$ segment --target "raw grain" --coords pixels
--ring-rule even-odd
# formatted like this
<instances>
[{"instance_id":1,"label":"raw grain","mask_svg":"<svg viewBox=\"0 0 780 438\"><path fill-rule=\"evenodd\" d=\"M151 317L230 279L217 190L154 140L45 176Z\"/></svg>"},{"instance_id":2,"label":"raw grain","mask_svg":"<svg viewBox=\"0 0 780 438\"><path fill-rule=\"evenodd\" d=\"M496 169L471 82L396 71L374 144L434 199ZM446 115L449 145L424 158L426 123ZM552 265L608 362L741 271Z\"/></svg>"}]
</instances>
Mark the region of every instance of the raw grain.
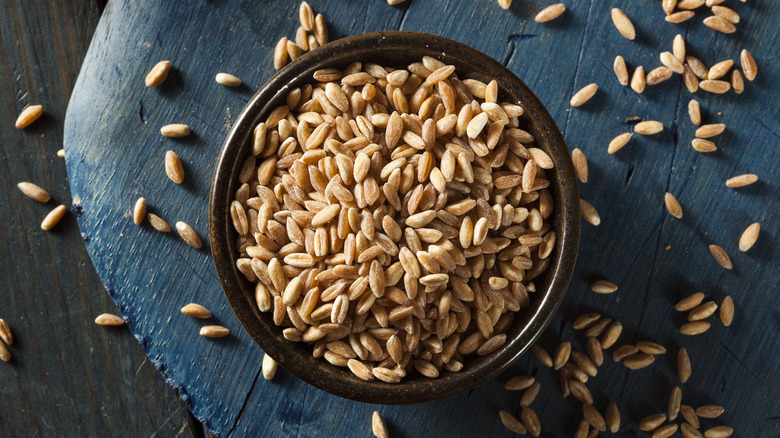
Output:
<instances>
[{"instance_id":1,"label":"raw grain","mask_svg":"<svg viewBox=\"0 0 780 438\"><path fill-rule=\"evenodd\" d=\"M724 6L716 5L711 8L712 12L716 15L734 24L738 24L740 21L740 16L734 10Z\"/></svg>"},{"instance_id":2,"label":"raw grain","mask_svg":"<svg viewBox=\"0 0 780 438\"><path fill-rule=\"evenodd\" d=\"M722 302L720 308L719 317L724 326L728 327L732 324L735 310L733 300L730 296L726 296Z\"/></svg>"},{"instance_id":3,"label":"raw grain","mask_svg":"<svg viewBox=\"0 0 780 438\"><path fill-rule=\"evenodd\" d=\"M618 432L620 428L621 420L619 411L615 403L611 402L607 406L605 414L605 418L607 427L610 432L614 434Z\"/></svg>"},{"instance_id":4,"label":"raw grain","mask_svg":"<svg viewBox=\"0 0 780 438\"><path fill-rule=\"evenodd\" d=\"M609 281L605 280L598 280L591 285L591 291L601 294L610 294L615 292L619 288L615 284Z\"/></svg>"},{"instance_id":5,"label":"raw grain","mask_svg":"<svg viewBox=\"0 0 780 438\"><path fill-rule=\"evenodd\" d=\"M673 41L673 50L672 52L677 59L681 64L685 63L686 52L685 41L682 35L677 34Z\"/></svg>"},{"instance_id":6,"label":"raw grain","mask_svg":"<svg viewBox=\"0 0 780 438\"><path fill-rule=\"evenodd\" d=\"M600 216L594 207L588 202L583 199L580 199L580 208L582 217L589 223L594 226L598 226L601 222Z\"/></svg>"},{"instance_id":7,"label":"raw grain","mask_svg":"<svg viewBox=\"0 0 780 438\"><path fill-rule=\"evenodd\" d=\"M541 434L541 426L535 411L529 408L524 408L521 413L521 420L523 424L532 436L537 437Z\"/></svg>"},{"instance_id":8,"label":"raw grain","mask_svg":"<svg viewBox=\"0 0 780 438\"><path fill-rule=\"evenodd\" d=\"M731 86L736 94L740 94L744 92L744 82L743 77L739 70L734 69L731 74Z\"/></svg>"},{"instance_id":9,"label":"raw grain","mask_svg":"<svg viewBox=\"0 0 780 438\"><path fill-rule=\"evenodd\" d=\"M522 422L508 412L504 410L500 410L499 414L502 424L509 430L516 434L521 435L526 435L527 431L526 427L522 423Z\"/></svg>"},{"instance_id":10,"label":"raw grain","mask_svg":"<svg viewBox=\"0 0 780 438\"><path fill-rule=\"evenodd\" d=\"M167 175L170 180L177 184L181 184L184 179L184 172L182 163L180 159L176 153L168 149L165 156L165 170Z\"/></svg>"},{"instance_id":11,"label":"raw grain","mask_svg":"<svg viewBox=\"0 0 780 438\"><path fill-rule=\"evenodd\" d=\"M674 421L677 417L680 411L682 394L682 390L679 386L675 386L671 392L669 398L667 407L668 413L667 411L669 421Z\"/></svg>"},{"instance_id":12,"label":"raw grain","mask_svg":"<svg viewBox=\"0 0 780 438\"><path fill-rule=\"evenodd\" d=\"M140 225L146 217L147 205L146 199L140 196L134 205L133 214L133 220L136 225Z\"/></svg>"},{"instance_id":13,"label":"raw grain","mask_svg":"<svg viewBox=\"0 0 780 438\"><path fill-rule=\"evenodd\" d=\"M170 61L164 60L158 62L150 71L147 75L145 79L145 83L146 87L155 87L161 85L165 80L169 74L171 65Z\"/></svg>"},{"instance_id":14,"label":"raw grain","mask_svg":"<svg viewBox=\"0 0 780 438\"><path fill-rule=\"evenodd\" d=\"M520 405L524 407L530 406L535 399L539 392L541 384L537 381L531 384L531 386L524 390L522 395L520 399Z\"/></svg>"},{"instance_id":15,"label":"raw grain","mask_svg":"<svg viewBox=\"0 0 780 438\"><path fill-rule=\"evenodd\" d=\"M506 390L515 391L519 391L524 390L530 387L536 380L532 377L523 375L521 376L517 376L510 379L506 382L504 386Z\"/></svg>"},{"instance_id":16,"label":"raw grain","mask_svg":"<svg viewBox=\"0 0 780 438\"><path fill-rule=\"evenodd\" d=\"M678 351L677 360L677 368L679 380L683 383L687 382L691 375L692 369L690 359L686 349L682 348Z\"/></svg>"},{"instance_id":17,"label":"raw grain","mask_svg":"<svg viewBox=\"0 0 780 438\"><path fill-rule=\"evenodd\" d=\"M742 68L745 78L750 81L754 80L757 74L757 65L753 57L747 49L743 49L740 55L740 59Z\"/></svg>"},{"instance_id":18,"label":"raw grain","mask_svg":"<svg viewBox=\"0 0 780 438\"><path fill-rule=\"evenodd\" d=\"M717 147L714 142L705 139L695 138L691 142L693 149L699 152L703 153L707 153L716 151Z\"/></svg>"},{"instance_id":19,"label":"raw grain","mask_svg":"<svg viewBox=\"0 0 780 438\"><path fill-rule=\"evenodd\" d=\"M620 33L623 37L629 40L634 40L636 36L636 32L634 27L629 17L621 10L617 8L613 8L611 11L611 16L613 23L615 27Z\"/></svg>"},{"instance_id":20,"label":"raw grain","mask_svg":"<svg viewBox=\"0 0 780 438\"><path fill-rule=\"evenodd\" d=\"M645 90L646 86L646 79L644 70L642 66L638 66L635 70L631 78L630 87L636 92L640 94Z\"/></svg>"},{"instance_id":21,"label":"raw grain","mask_svg":"<svg viewBox=\"0 0 780 438\"><path fill-rule=\"evenodd\" d=\"M654 362L655 356L644 353L636 353L622 359L623 364L628 368L633 370L637 370L648 366Z\"/></svg>"},{"instance_id":22,"label":"raw grain","mask_svg":"<svg viewBox=\"0 0 780 438\"><path fill-rule=\"evenodd\" d=\"M619 321L614 321L607 327L602 335L600 342L602 348L607 349L611 348L617 341L621 334L623 326Z\"/></svg>"},{"instance_id":23,"label":"raw grain","mask_svg":"<svg viewBox=\"0 0 780 438\"><path fill-rule=\"evenodd\" d=\"M57 152L57 156L61 158L65 158L65 152L64 147L63 149L59 149Z\"/></svg>"},{"instance_id":24,"label":"raw grain","mask_svg":"<svg viewBox=\"0 0 780 438\"><path fill-rule=\"evenodd\" d=\"M266 352L263 357L261 368L264 379L268 381L272 380L277 372L278 366L277 362L269 355Z\"/></svg>"},{"instance_id":25,"label":"raw grain","mask_svg":"<svg viewBox=\"0 0 780 438\"><path fill-rule=\"evenodd\" d=\"M707 429L704 433L704 438L725 438L731 436L733 433L733 429L728 426L718 426Z\"/></svg>"},{"instance_id":26,"label":"raw grain","mask_svg":"<svg viewBox=\"0 0 780 438\"><path fill-rule=\"evenodd\" d=\"M587 159L583 152L579 148L575 148L572 152L572 159L574 166L575 174L579 180L583 183L587 183L588 177L588 166Z\"/></svg>"},{"instance_id":27,"label":"raw grain","mask_svg":"<svg viewBox=\"0 0 780 438\"><path fill-rule=\"evenodd\" d=\"M639 350L645 353L655 355L661 354L665 354L666 350L663 346L655 342L651 341L639 341L636 345Z\"/></svg>"},{"instance_id":28,"label":"raw grain","mask_svg":"<svg viewBox=\"0 0 780 438\"><path fill-rule=\"evenodd\" d=\"M0 338L3 342L9 346L13 344L13 335L10 328L8 324L4 319L0 318Z\"/></svg>"},{"instance_id":29,"label":"raw grain","mask_svg":"<svg viewBox=\"0 0 780 438\"><path fill-rule=\"evenodd\" d=\"M610 142L608 146L608 153L613 154L624 147L632 137L633 133L628 132L619 135L612 140Z\"/></svg>"},{"instance_id":30,"label":"raw grain","mask_svg":"<svg viewBox=\"0 0 780 438\"><path fill-rule=\"evenodd\" d=\"M557 18L567 9L563 3L558 3L549 6L540 11L535 17L535 21L538 23L543 23L548 22Z\"/></svg>"},{"instance_id":31,"label":"raw grain","mask_svg":"<svg viewBox=\"0 0 780 438\"><path fill-rule=\"evenodd\" d=\"M699 87L704 90L716 94L723 94L727 92L731 89L731 83L726 81L720 80L711 80L707 79L709 80L704 80L699 83Z\"/></svg>"},{"instance_id":32,"label":"raw grain","mask_svg":"<svg viewBox=\"0 0 780 438\"><path fill-rule=\"evenodd\" d=\"M38 202L44 203L48 202L51 198L47 191L36 185L32 183L28 182L22 182L17 184L17 186L22 193L28 197Z\"/></svg>"},{"instance_id":33,"label":"raw grain","mask_svg":"<svg viewBox=\"0 0 780 438\"><path fill-rule=\"evenodd\" d=\"M577 93L575 93L572 97L570 101L571 106L578 107L584 104L594 96L598 89L598 84L592 83L580 89Z\"/></svg>"},{"instance_id":34,"label":"raw grain","mask_svg":"<svg viewBox=\"0 0 780 438\"><path fill-rule=\"evenodd\" d=\"M677 423L670 423L672 424L667 424L660 427L653 432L652 438L667 438L675 434L679 427Z\"/></svg>"},{"instance_id":35,"label":"raw grain","mask_svg":"<svg viewBox=\"0 0 780 438\"><path fill-rule=\"evenodd\" d=\"M729 34L736 32L736 28L734 24L719 16L711 16L704 19L703 23L708 27L712 29L722 33Z\"/></svg>"},{"instance_id":36,"label":"raw grain","mask_svg":"<svg viewBox=\"0 0 780 438\"><path fill-rule=\"evenodd\" d=\"M732 60L727 60L714 64L709 70L708 74L707 79L712 80L720 79L724 76L730 71L734 64Z\"/></svg>"},{"instance_id":37,"label":"raw grain","mask_svg":"<svg viewBox=\"0 0 780 438\"><path fill-rule=\"evenodd\" d=\"M634 128L634 132L641 135L653 135L659 133L663 131L663 123L656 121L644 121L636 124Z\"/></svg>"},{"instance_id":38,"label":"raw grain","mask_svg":"<svg viewBox=\"0 0 780 438\"><path fill-rule=\"evenodd\" d=\"M696 14L692 11L680 11L668 15L665 17L665 21L677 24L688 20Z\"/></svg>"},{"instance_id":39,"label":"raw grain","mask_svg":"<svg viewBox=\"0 0 780 438\"><path fill-rule=\"evenodd\" d=\"M208 309L201 305L196 303L190 303L181 308L181 313L185 315L200 319L206 319L211 317L211 313Z\"/></svg>"},{"instance_id":40,"label":"raw grain","mask_svg":"<svg viewBox=\"0 0 780 438\"><path fill-rule=\"evenodd\" d=\"M175 225L177 231L181 237L186 243L194 248L198 249L202 247L202 242L200 238L191 226L184 222L178 221Z\"/></svg>"},{"instance_id":41,"label":"raw grain","mask_svg":"<svg viewBox=\"0 0 780 438\"><path fill-rule=\"evenodd\" d=\"M709 124L700 126L695 132L695 136L699 138L710 138L718 135L722 133L725 129L726 125L722 123L717 124Z\"/></svg>"},{"instance_id":42,"label":"raw grain","mask_svg":"<svg viewBox=\"0 0 780 438\"><path fill-rule=\"evenodd\" d=\"M675 56L667 51L660 54L660 60L662 64L674 72L678 74L682 74L684 69L683 70L683 65L681 61Z\"/></svg>"},{"instance_id":43,"label":"raw grain","mask_svg":"<svg viewBox=\"0 0 780 438\"><path fill-rule=\"evenodd\" d=\"M55 226L58 224L65 214L68 208L64 205L59 205L50 211L43 220L41 224L41 229L45 231L51 230Z\"/></svg>"},{"instance_id":44,"label":"raw grain","mask_svg":"<svg viewBox=\"0 0 780 438\"><path fill-rule=\"evenodd\" d=\"M190 134L190 129L188 125L184 124L169 124L161 127L160 131L163 136L173 138L177 138L186 136Z\"/></svg>"},{"instance_id":45,"label":"raw grain","mask_svg":"<svg viewBox=\"0 0 780 438\"><path fill-rule=\"evenodd\" d=\"M647 416L639 422L639 428L644 431L650 432L655 430L659 427L665 422L667 418L666 414L659 414L661 413Z\"/></svg>"},{"instance_id":46,"label":"raw grain","mask_svg":"<svg viewBox=\"0 0 780 438\"><path fill-rule=\"evenodd\" d=\"M728 179L725 183L727 187L735 188L750 185L758 181L758 176L754 174L742 174L744 175L739 175Z\"/></svg>"},{"instance_id":47,"label":"raw grain","mask_svg":"<svg viewBox=\"0 0 780 438\"><path fill-rule=\"evenodd\" d=\"M708 302L704 303L691 310L687 317L688 321L699 321L707 318L713 315L718 308L717 304L713 300Z\"/></svg>"},{"instance_id":48,"label":"raw grain","mask_svg":"<svg viewBox=\"0 0 780 438\"><path fill-rule=\"evenodd\" d=\"M662 66L663 67L658 67L649 72L646 76L646 85L656 85L667 80L672 76L673 72L670 68Z\"/></svg>"},{"instance_id":49,"label":"raw grain","mask_svg":"<svg viewBox=\"0 0 780 438\"><path fill-rule=\"evenodd\" d=\"M680 329L680 333L691 336L700 334L705 332L709 329L711 325L709 322L701 321L697 321L693 322L689 322L682 325Z\"/></svg>"},{"instance_id":50,"label":"raw grain","mask_svg":"<svg viewBox=\"0 0 780 438\"><path fill-rule=\"evenodd\" d=\"M547 367L553 367L554 363L548 352L534 343L530 348L532 353L541 364Z\"/></svg>"},{"instance_id":51,"label":"raw grain","mask_svg":"<svg viewBox=\"0 0 780 438\"><path fill-rule=\"evenodd\" d=\"M579 330L584 329L590 326L601 318L601 315L597 313L586 313L578 316L572 324L572 326L575 330Z\"/></svg>"},{"instance_id":52,"label":"raw grain","mask_svg":"<svg viewBox=\"0 0 780 438\"><path fill-rule=\"evenodd\" d=\"M613 63L613 69L617 79L621 85L626 86L629 84L629 75L625 60L622 56L618 55L615 59Z\"/></svg>"},{"instance_id":53,"label":"raw grain","mask_svg":"<svg viewBox=\"0 0 780 438\"><path fill-rule=\"evenodd\" d=\"M671 193L667 192L664 196L664 200L665 206L669 214L678 219L681 219L683 216L683 211L681 206L677 199Z\"/></svg>"},{"instance_id":54,"label":"raw grain","mask_svg":"<svg viewBox=\"0 0 780 438\"><path fill-rule=\"evenodd\" d=\"M556 348L553 357L553 369L558 370L562 368L568 362L571 352L571 343L567 341L559 344Z\"/></svg>"},{"instance_id":55,"label":"raw grain","mask_svg":"<svg viewBox=\"0 0 780 438\"><path fill-rule=\"evenodd\" d=\"M279 70L286 65L288 61L288 57L287 44L288 40L286 37L282 37L278 42L275 48L273 61L274 69Z\"/></svg>"},{"instance_id":56,"label":"raw grain","mask_svg":"<svg viewBox=\"0 0 780 438\"><path fill-rule=\"evenodd\" d=\"M617 348L613 353L613 360L616 362L620 362L625 358L631 356L639 351L637 347L633 345L624 345Z\"/></svg>"},{"instance_id":57,"label":"raw grain","mask_svg":"<svg viewBox=\"0 0 780 438\"><path fill-rule=\"evenodd\" d=\"M691 123L697 126L701 125L702 120L701 115L700 105L696 99L690 99L688 106L688 111Z\"/></svg>"},{"instance_id":58,"label":"raw grain","mask_svg":"<svg viewBox=\"0 0 780 438\"><path fill-rule=\"evenodd\" d=\"M107 313L105 313L96 317L95 324L103 326L121 326L125 324L125 322L123 318L119 316Z\"/></svg>"},{"instance_id":59,"label":"raw grain","mask_svg":"<svg viewBox=\"0 0 780 438\"><path fill-rule=\"evenodd\" d=\"M698 417L696 414L694 409L689 405L682 404L681 407L680 412L687 423L694 427L692 428L699 429L700 427L700 422Z\"/></svg>"},{"instance_id":60,"label":"raw grain","mask_svg":"<svg viewBox=\"0 0 780 438\"><path fill-rule=\"evenodd\" d=\"M11 359L11 355L10 351L5 344L1 343L0 344L0 360L4 361L5 362L9 362Z\"/></svg>"},{"instance_id":61,"label":"raw grain","mask_svg":"<svg viewBox=\"0 0 780 438\"><path fill-rule=\"evenodd\" d=\"M201 336L209 338L219 338L224 337L229 335L229 330L225 327L217 325L207 325L200 328L199 333Z\"/></svg>"},{"instance_id":62,"label":"raw grain","mask_svg":"<svg viewBox=\"0 0 780 438\"><path fill-rule=\"evenodd\" d=\"M218 73L215 78L215 80L218 84L229 87L239 87L242 83L241 79L231 74L225 73Z\"/></svg>"},{"instance_id":63,"label":"raw grain","mask_svg":"<svg viewBox=\"0 0 780 438\"><path fill-rule=\"evenodd\" d=\"M706 418L711 419L719 417L726 410L722 406L718 405L706 405L698 407L695 411L697 416L701 418Z\"/></svg>"},{"instance_id":64,"label":"raw grain","mask_svg":"<svg viewBox=\"0 0 780 438\"><path fill-rule=\"evenodd\" d=\"M591 426L599 431L606 431L607 429L606 422L604 418L592 405L587 403L582 405L584 419L588 422Z\"/></svg>"},{"instance_id":65,"label":"raw grain","mask_svg":"<svg viewBox=\"0 0 780 438\"><path fill-rule=\"evenodd\" d=\"M18 130L24 128L28 126L40 117L43 113L43 107L40 105L30 105L23 110L16 119L15 126Z\"/></svg>"},{"instance_id":66,"label":"raw grain","mask_svg":"<svg viewBox=\"0 0 780 438\"><path fill-rule=\"evenodd\" d=\"M154 214L155 213L147 213L147 218L150 224L155 230L166 233L171 231L170 227L165 220Z\"/></svg>"}]
</instances>

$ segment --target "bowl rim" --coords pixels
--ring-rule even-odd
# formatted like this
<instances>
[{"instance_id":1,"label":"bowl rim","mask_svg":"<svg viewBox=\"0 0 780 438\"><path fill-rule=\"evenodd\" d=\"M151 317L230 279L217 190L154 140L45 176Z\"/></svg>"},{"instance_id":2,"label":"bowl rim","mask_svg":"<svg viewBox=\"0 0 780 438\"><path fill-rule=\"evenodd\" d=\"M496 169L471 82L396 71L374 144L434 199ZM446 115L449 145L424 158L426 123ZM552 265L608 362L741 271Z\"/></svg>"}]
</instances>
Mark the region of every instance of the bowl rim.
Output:
<instances>
[{"instance_id":1,"label":"bowl rim","mask_svg":"<svg viewBox=\"0 0 780 438\"><path fill-rule=\"evenodd\" d=\"M236 119L221 148L212 181L209 200L209 233L212 258L224 293L232 309L244 328L264 352L268 352L281 366L305 382L337 396L363 402L387 404L403 404L423 402L447 397L474 387L498 375L524 354L552 320L564 296L574 269L579 244L580 222L578 185L568 150L560 132L548 111L530 89L512 72L488 56L468 46L439 36L405 31L385 31L356 35L337 40L305 54L273 75L251 98ZM308 359L295 350L295 344L281 337L281 329L274 327L278 333L274 333L261 320L253 300L249 300L236 266L229 208L236 182L237 168L246 156L247 143L258 120L264 119L278 103L272 104L292 88L290 84L311 79L311 73L316 69L346 63L345 57L376 56L379 52L409 50L418 61L426 54L460 66L472 64L472 74L490 72L502 88L508 87L524 108L534 132L535 143L547 151L555 164L551 177L551 187L557 192L553 199L557 243L546 275L551 280L545 290L537 289L530 306L521 310L525 314L532 312L526 324L497 351L478 359L476 364L455 373L445 373L437 379L420 378L395 384L363 381L321 359L312 359L320 363L312 365L311 347L307 345ZM524 318L514 320L514 326Z\"/></svg>"}]
</instances>

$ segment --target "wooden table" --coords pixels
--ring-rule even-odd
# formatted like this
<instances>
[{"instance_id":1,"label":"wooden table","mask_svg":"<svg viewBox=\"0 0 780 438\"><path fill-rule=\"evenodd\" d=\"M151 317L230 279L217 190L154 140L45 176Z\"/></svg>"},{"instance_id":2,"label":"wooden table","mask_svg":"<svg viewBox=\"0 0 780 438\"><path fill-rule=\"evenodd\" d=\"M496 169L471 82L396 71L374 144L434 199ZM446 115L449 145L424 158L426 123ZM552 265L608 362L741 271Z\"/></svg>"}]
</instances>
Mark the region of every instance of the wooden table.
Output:
<instances>
[{"instance_id":1,"label":"wooden table","mask_svg":"<svg viewBox=\"0 0 780 438\"><path fill-rule=\"evenodd\" d=\"M616 401L625 419L620 436L638 435L637 422L649 414L665 411L668 393L675 384L674 359L679 347L686 346L693 360L694 376L682 386L684 404L724 404L727 413L705 425L731 424L740 436L779 436L780 374L777 301L778 277L778 190L780 174L771 158L778 151L778 69L777 26L768 18L780 15L778 2L729 3L743 16L737 33L727 37L702 26L703 10L682 26L665 23L658 4L621 4L638 28L638 40L630 43L619 36L608 19L614 0L567 1L568 11L557 21L542 25L531 21L542 3L517 1L508 12L485 0L411 1L393 9L380 0L309 2L328 19L332 39L368 31L401 29L434 33L466 43L504 63L531 87L547 105L572 148L580 147L590 159L591 176L581 193L601 211L602 223L597 229L584 223L578 266L561 311L539 343L550 350L561 340L570 340L582 350L584 337L569 324L583 311L597 311L621 321L625 327L620 344L654 339L670 350L648 369L631 372L607 359L591 386L601 411L609 400ZM542 382L542 392L534 404L547 436L572 435L581 417L578 403L561 398L555 374L525 356L506 375L457 397L417 406L377 407L339 399L312 388L281 371L272 384L259 377L260 351L244 333L221 295L207 249L195 252L173 236L161 236L132 224L127 216L135 198L143 194L168 221L187 220L205 237L207 191L218 147L243 103L271 74L271 50L280 36L294 36L298 8L294 2L192 2L186 8L172 2L114 0L109 4L71 102L66 132L67 162L86 245L99 274L147 354L208 428L224 436L364 436L370 433L369 415L378 408L389 421L393 436L510 436L497 419L497 409L519 413L518 396L500 388L513 373L530 373ZM617 83L611 72L611 60L620 53L633 67L655 68L660 50L670 50L675 33L685 35L689 52L711 64L749 49L759 59L759 76L741 96L698 93L708 123L725 122L729 130L716 140L721 151L703 156L689 147L694 130L686 116L689 94L677 76L638 95ZM677 300L699 289L720 303L727 294L734 297L738 309L735 323L727 329L714 321L709 333L691 338L676 333L685 318L671 309ZM19 233L36 228L44 209L19 196L12 186L18 180L46 181L57 162L53 146L42 165L17 178L7 177L6 192L24 209ZM197 337L197 324L176 313L189 300L204 303L232 333L230 339L214 342ZM64 297L74 325L97 335L132 344L126 331L95 330L92 315L109 309L95 282L82 318ZM605 153L610 138L632 129L632 116L663 121L665 132L653 137L637 138L615 156ZM160 158L168 148L182 155L190 183L181 189L166 186ZM146 90L139 84L149 67L164 57L176 65L172 79L160 90ZM159 138L158 127L173 121L189 122L196 134L183 143ZM745 255L735 249L739 233L755 220L763 224L760 243ZM566 105L572 93L592 81L601 87L593 101L576 110ZM248 88L227 91L212 82L218 71L234 72L244 79ZM737 268L726 272L713 261L706 247L715 242L728 250ZM750 172L761 175L761 184L736 190L724 187L726 177ZM664 213L663 192L674 192L686 212L681 222ZM589 292L588 283L606 277L621 286L617 294L602 296ZM24 140L33 145L33 130L15 134L15 144L3 138L3 151L18 151L15 145ZM24 247L22 253L33 267L40 253ZM74 258L52 250L58 263L74 263ZM2 299L32 304L18 292ZM31 101L14 84L20 106ZM24 84L38 93L45 79ZM101 361L98 369L125 362L113 359ZM41 323L37 313L28 320L31 331ZM48 304L43 322L57 317ZM34 284L48 292L49 277ZM12 176L20 161L8 159ZM65 62L48 61L57 73ZM58 232L76 226L71 217ZM39 236L57 242L57 234ZM3 118L12 121L17 108ZM57 354L41 356L55 362ZM27 426L22 417L15 428Z\"/></svg>"}]
</instances>

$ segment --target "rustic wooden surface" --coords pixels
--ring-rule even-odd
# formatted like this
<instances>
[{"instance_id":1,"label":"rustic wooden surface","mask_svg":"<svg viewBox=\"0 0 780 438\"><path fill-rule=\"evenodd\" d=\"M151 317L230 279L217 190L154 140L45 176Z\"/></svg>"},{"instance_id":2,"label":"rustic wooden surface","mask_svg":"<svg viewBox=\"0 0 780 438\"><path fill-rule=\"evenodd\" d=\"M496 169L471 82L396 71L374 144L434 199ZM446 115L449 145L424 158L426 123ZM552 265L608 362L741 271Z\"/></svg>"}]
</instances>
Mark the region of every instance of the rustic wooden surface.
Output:
<instances>
[{"instance_id":1,"label":"rustic wooden surface","mask_svg":"<svg viewBox=\"0 0 780 438\"><path fill-rule=\"evenodd\" d=\"M63 123L70 94L101 12L97 1L26 1L0 0L0 124L0 234L0 315L10 326L14 336L11 363L0 363L0 436L9 437L98 436L201 436L200 424L189 415L185 405L159 374L127 329L107 329L96 326L92 319L101 312L117 312L88 258L74 215L69 213L51 233L40 230L40 221L57 204L72 204L64 160L55 155L62 144ZM24 131L13 128L18 113L28 104L43 104L45 115ZM50 192L53 200L44 205L26 198L15 186L20 181L33 181Z\"/></svg>"},{"instance_id":2,"label":"rustic wooden surface","mask_svg":"<svg viewBox=\"0 0 780 438\"><path fill-rule=\"evenodd\" d=\"M412 0L394 8L379 0L310 1L329 20L331 39L370 31L399 29L432 33L464 42L503 62L540 95L572 147L580 147L590 159L590 179L581 192L602 213L601 227L584 225L578 266L561 312L540 342L550 350L563 338L582 351L585 339L567 323L589 308L622 321L625 327L620 344L648 339L663 343L670 350L647 369L632 372L608 359L590 384L600 411L613 399L624 415L620 436L638 436L637 422L646 415L665 411L668 393L677 382L673 368L678 347L686 346L693 360L693 378L682 386L684 404L722 403L727 411L717 420L703 420L705 427L728 424L741 436L777 437L780 432L780 350L778 300L778 171L774 158L780 145L778 46L778 1L727 2L743 16L736 35L720 35L702 25L703 11L687 24L667 24L657 2L619 3L638 28L637 41L622 40L610 22L609 11L615 0L566 1L568 11L554 23L538 24L531 19L545 4L518 0L508 12L485 0ZM66 121L65 144L74 202L84 211L78 220L98 274L150 358L210 430L224 436L368 436L371 411L383 412L393 436L511 436L498 421L498 408L520 414L518 395L504 391L501 384L514 373L529 372L542 382L542 391L532 407L539 413L545 436L571 436L582 416L577 401L562 400L556 376L529 357L521 358L509 373L467 393L441 401L411 406L372 406L332 397L280 371L272 383L259 378L261 351L242 330L221 293L207 247L196 252L173 234L164 235L133 225L128 215L137 196L146 196L153 211L172 223L183 219L206 237L208 189L220 143L249 96L272 75L272 48L281 36L292 37L297 26L297 2L165 2L114 0L107 6L77 83ZM703 156L689 147L694 130L687 116L688 93L678 76L639 95L619 85L611 72L612 59L620 53L633 68L642 64L647 72L659 65L658 52L669 50L676 33L686 36L689 52L711 65L726 58L738 59L739 49L748 48L759 62L759 76L742 95L697 93L707 122L725 122L730 128L716 139L720 152ZM671 309L676 300L700 289L718 302L730 294L738 305L734 324L727 329L714 320L710 332L690 339L676 332L685 318ZM626 119L633 116L664 122L663 134L638 139L612 157L605 152L610 138L633 127ZM216 341L198 337L199 322L181 315L177 309L194 300L214 312L213 320L230 328L231 337ZM165 178L162 159L167 149L175 150L185 162L186 183L179 188ZM176 66L170 78L158 89L145 89L143 79L150 67L163 58ZM745 227L756 220L763 225L759 243L747 254L737 252L737 239ZM593 101L576 110L567 106L571 93L592 81L601 87ZM179 141L160 137L159 126L175 122L189 123L195 135ZM736 268L729 273L716 264L706 247L715 242L730 253ZM594 295L586 285L601 276L616 282L621 289L609 297ZM748 172L760 175L761 183L737 190L724 187L727 177ZM674 192L686 211L683 220L672 219L663 209L663 193ZM247 86L228 90L212 80L220 71L236 73Z\"/></svg>"}]
</instances>

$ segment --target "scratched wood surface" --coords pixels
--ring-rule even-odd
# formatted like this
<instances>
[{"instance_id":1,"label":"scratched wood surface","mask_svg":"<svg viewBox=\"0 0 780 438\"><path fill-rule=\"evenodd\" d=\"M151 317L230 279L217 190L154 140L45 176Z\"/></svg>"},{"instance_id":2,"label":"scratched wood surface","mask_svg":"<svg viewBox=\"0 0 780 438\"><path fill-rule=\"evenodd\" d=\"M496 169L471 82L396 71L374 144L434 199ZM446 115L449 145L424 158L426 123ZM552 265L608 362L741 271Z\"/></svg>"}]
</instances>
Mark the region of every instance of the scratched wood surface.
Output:
<instances>
[{"instance_id":1,"label":"scratched wood surface","mask_svg":"<svg viewBox=\"0 0 780 438\"><path fill-rule=\"evenodd\" d=\"M105 437L200 436L200 424L189 415L185 404L167 384L126 329L103 329L92 323L97 313L117 311L90 262L74 214L69 214L50 232L41 231L40 223L47 212L59 204L72 204L64 160L55 154L62 147L63 123L70 94L101 12L99 1L26 1L0 0L0 135L0 276L0 317L6 319L14 335L11 363L0 362L0 435L6 437L101 436ZM24 131L12 128L18 114L27 104L43 104L45 115ZM48 190L54 200L44 204L34 202L15 188L20 181L31 181Z\"/></svg>"},{"instance_id":2,"label":"scratched wood surface","mask_svg":"<svg viewBox=\"0 0 780 438\"><path fill-rule=\"evenodd\" d=\"M720 35L702 25L705 11L681 25L666 23L657 2L619 3L638 28L637 41L623 40L611 25L608 12L617 2L604 0L568 1L566 13L554 23L536 24L532 17L545 5L538 1L516 1L509 12L486 0L413 0L392 8L383 1L310 1L328 20L331 39L371 31L399 29L432 33L469 44L507 65L537 93L557 122L571 148L580 147L590 159L590 179L581 192L602 213L601 227L584 225L578 265L562 309L539 343L550 350L561 340L570 340L582 351L585 339L569 323L583 311L597 311L621 321L626 328L618 344L655 339L670 350L649 368L632 372L608 358L589 384L600 411L612 399L625 418L618 436L638 436L638 421L650 414L665 411L668 393L677 382L673 368L678 347L687 347L693 363L693 378L683 385L683 402L695 406L720 402L727 410L718 420L704 420L705 428L728 423L742 436L778 436L780 432L780 312L778 308L778 187L780 174L773 160L780 146L777 26L780 4L768 1L728 2L743 18L735 35ZM273 383L260 378L261 351L244 332L224 299L211 261L208 245L196 252L173 234L164 235L132 224L128 214L137 196L145 196L153 211L172 223L183 219L206 237L208 188L221 142L246 101L272 74L272 49L280 36L292 37L297 26L297 2L254 1L166 2L114 0L106 8L76 85L66 120L65 147L74 202L84 211L78 220L98 274L149 357L207 428L222 436L364 436L370 433L370 413L377 408L387 418L392 436L511 436L498 421L499 408L519 414L519 395L503 391L503 382L516 373L530 373L542 382L542 390L534 405L546 436L571 436L582 416L577 401L561 398L556 376L527 355L510 372L467 393L441 401L411 406L372 406L330 396L280 371ZM689 51L710 65L749 49L759 62L759 76L741 96L697 93L706 122L725 122L729 129L716 140L721 150L705 156L690 147L694 130L686 114L689 95L678 76L639 95L619 85L611 72L612 59L620 53L633 68L642 64L647 72L660 65L658 52L669 50L677 32L687 37ZM676 332L685 319L671 308L678 299L700 290L718 302L730 294L738 306L734 323L729 329L716 322L707 334L687 338ZM198 337L199 322L180 315L178 309L193 300L212 310L214 322L230 327L231 337L216 341ZM665 132L652 137L634 138L625 149L610 157L605 146L613 136L632 129L632 116L662 121ZM184 161L187 182L179 188L165 178L162 159L167 149L175 150ZM170 59L175 68L163 87L148 90L142 83L147 70L159 60ZM753 221L763 224L759 243L745 255L736 250L740 232ZM579 109L571 109L567 102L574 91L591 82L599 82L597 97ZM188 123L195 134L179 141L160 137L159 126L175 122ZM706 247L717 242L731 254L735 269L727 272L715 263ZM724 187L727 177L748 172L760 175L761 183L737 190ZM683 220L672 219L663 209L663 193L674 192L686 211ZM212 78L221 70L239 75L247 86L236 89L219 87ZM618 293L606 296L590 293L588 283L606 277L620 286Z\"/></svg>"}]
</instances>

